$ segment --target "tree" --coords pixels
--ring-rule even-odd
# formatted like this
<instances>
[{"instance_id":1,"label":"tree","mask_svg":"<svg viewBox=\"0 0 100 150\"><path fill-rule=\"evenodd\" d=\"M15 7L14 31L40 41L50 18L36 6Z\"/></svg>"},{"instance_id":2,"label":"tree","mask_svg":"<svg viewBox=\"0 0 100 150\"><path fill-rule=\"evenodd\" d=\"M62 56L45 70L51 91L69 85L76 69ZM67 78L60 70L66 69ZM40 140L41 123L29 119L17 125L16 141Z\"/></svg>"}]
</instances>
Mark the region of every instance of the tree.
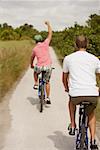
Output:
<instances>
[{"instance_id":1,"label":"tree","mask_svg":"<svg viewBox=\"0 0 100 150\"><path fill-rule=\"evenodd\" d=\"M3 24L3 29L7 29L8 28L8 24L6 23Z\"/></svg>"},{"instance_id":2,"label":"tree","mask_svg":"<svg viewBox=\"0 0 100 150\"><path fill-rule=\"evenodd\" d=\"M1 34L1 40L14 40L13 32L8 30L4 30Z\"/></svg>"}]
</instances>

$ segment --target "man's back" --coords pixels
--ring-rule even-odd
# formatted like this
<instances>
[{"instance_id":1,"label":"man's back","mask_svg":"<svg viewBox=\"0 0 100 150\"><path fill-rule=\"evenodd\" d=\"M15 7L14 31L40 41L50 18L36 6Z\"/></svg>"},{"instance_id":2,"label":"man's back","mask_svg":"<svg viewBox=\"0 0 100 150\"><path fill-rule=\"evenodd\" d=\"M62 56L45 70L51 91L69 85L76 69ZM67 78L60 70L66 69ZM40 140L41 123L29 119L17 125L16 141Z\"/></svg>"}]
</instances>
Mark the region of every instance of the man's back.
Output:
<instances>
[{"instance_id":1,"label":"man's back","mask_svg":"<svg viewBox=\"0 0 100 150\"><path fill-rule=\"evenodd\" d=\"M69 92L70 97L69 104L69 111L71 123L71 127L69 131L69 135L75 135L75 127L76 129L75 117L76 105L77 105L84 101L88 101L92 104L85 109L87 109L86 112L88 116L88 123L90 131L90 149L94 149L97 150L98 148L95 138L96 124L96 120L95 116L94 111L97 105L97 98L99 94L99 90L97 86L96 85L96 73L100 74L100 62L98 58L97 58L93 55L87 52L86 51L88 44L89 43L87 37L83 36L85 35L79 35L81 36L77 36L75 40L76 47L78 51L70 55L65 57L63 65L63 70L62 79L65 90L65 91Z\"/></svg>"},{"instance_id":2,"label":"man's back","mask_svg":"<svg viewBox=\"0 0 100 150\"><path fill-rule=\"evenodd\" d=\"M97 69L100 62L99 61L95 56L85 51L78 51L70 55L65 57L64 64L65 71L66 73L66 69L69 73L69 94L72 96L98 96L98 88L96 86L96 77L95 72L96 74L96 69Z\"/></svg>"},{"instance_id":3,"label":"man's back","mask_svg":"<svg viewBox=\"0 0 100 150\"><path fill-rule=\"evenodd\" d=\"M34 53L37 58L37 65L40 66L46 66L51 65L51 60L49 52L49 40L47 39L43 42L39 42L35 47L33 51Z\"/></svg>"}]
</instances>

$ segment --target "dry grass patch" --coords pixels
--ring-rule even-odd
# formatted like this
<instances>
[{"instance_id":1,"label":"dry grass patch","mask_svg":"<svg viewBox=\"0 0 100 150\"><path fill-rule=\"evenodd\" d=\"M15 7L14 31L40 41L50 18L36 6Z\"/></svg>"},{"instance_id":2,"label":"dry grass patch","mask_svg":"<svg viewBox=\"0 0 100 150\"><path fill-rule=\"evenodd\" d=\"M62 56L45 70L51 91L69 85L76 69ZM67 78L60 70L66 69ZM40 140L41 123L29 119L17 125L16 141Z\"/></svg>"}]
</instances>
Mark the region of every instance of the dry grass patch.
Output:
<instances>
[{"instance_id":1,"label":"dry grass patch","mask_svg":"<svg viewBox=\"0 0 100 150\"><path fill-rule=\"evenodd\" d=\"M32 41L29 41L25 40L23 41L0 41L0 98L4 96L5 94L13 84L19 77L22 73L28 66L30 61L30 57L33 46L33 45Z\"/></svg>"}]
</instances>

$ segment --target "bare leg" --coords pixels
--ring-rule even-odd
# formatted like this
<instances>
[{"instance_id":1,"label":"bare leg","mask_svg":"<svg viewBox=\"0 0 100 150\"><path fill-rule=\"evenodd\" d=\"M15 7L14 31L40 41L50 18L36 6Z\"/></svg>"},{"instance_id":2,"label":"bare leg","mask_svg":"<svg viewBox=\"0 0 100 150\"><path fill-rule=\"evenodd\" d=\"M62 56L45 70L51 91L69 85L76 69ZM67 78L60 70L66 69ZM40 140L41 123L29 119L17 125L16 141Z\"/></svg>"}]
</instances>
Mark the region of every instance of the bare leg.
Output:
<instances>
[{"instance_id":1,"label":"bare leg","mask_svg":"<svg viewBox=\"0 0 100 150\"><path fill-rule=\"evenodd\" d=\"M47 83L46 84L46 92L48 98L50 95L50 82L49 82Z\"/></svg>"},{"instance_id":2,"label":"bare leg","mask_svg":"<svg viewBox=\"0 0 100 150\"><path fill-rule=\"evenodd\" d=\"M35 81L34 85L38 85L38 76L36 72L34 72L34 83Z\"/></svg>"},{"instance_id":3,"label":"bare leg","mask_svg":"<svg viewBox=\"0 0 100 150\"><path fill-rule=\"evenodd\" d=\"M70 115L71 127L75 128L76 127L75 118L76 107L71 101L70 99L69 101L69 111Z\"/></svg>"},{"instance_id":4,"label":"bare leg","mask_svg":"<svg viewBox=\"0 0 100 150\"><path fill-rule=\"evenodd\" d=\"M96 119L94 111L89 115L89 122L90 136L92 137L90 137L92 141L95 139L96 127Z\"/></svg>"}]
</instances>

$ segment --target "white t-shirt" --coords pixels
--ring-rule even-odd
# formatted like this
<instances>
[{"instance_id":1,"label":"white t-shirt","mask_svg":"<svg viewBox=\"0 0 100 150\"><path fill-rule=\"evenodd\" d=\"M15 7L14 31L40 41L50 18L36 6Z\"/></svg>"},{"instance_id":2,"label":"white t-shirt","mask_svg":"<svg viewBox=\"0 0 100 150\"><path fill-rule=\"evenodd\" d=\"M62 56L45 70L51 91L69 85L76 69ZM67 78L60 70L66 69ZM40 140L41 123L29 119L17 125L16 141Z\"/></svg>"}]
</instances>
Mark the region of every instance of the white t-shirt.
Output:
<instances>
[{"instance_id":1,"label":"white t-shirt","mask_svg":"<svg viewBox=\"0 0 100 150\"><path fill-rule=\"evenodd\" d=\"M73 97L78 96L97 96L99 95L98 88L96 85L96 73L100 73L100 60L98 58L91 54L85 51L78 51L69 55L64 58L63 67L63 71L64 73L68 73L69 71L69 95Z\"/></svg>"}]
</instances>

